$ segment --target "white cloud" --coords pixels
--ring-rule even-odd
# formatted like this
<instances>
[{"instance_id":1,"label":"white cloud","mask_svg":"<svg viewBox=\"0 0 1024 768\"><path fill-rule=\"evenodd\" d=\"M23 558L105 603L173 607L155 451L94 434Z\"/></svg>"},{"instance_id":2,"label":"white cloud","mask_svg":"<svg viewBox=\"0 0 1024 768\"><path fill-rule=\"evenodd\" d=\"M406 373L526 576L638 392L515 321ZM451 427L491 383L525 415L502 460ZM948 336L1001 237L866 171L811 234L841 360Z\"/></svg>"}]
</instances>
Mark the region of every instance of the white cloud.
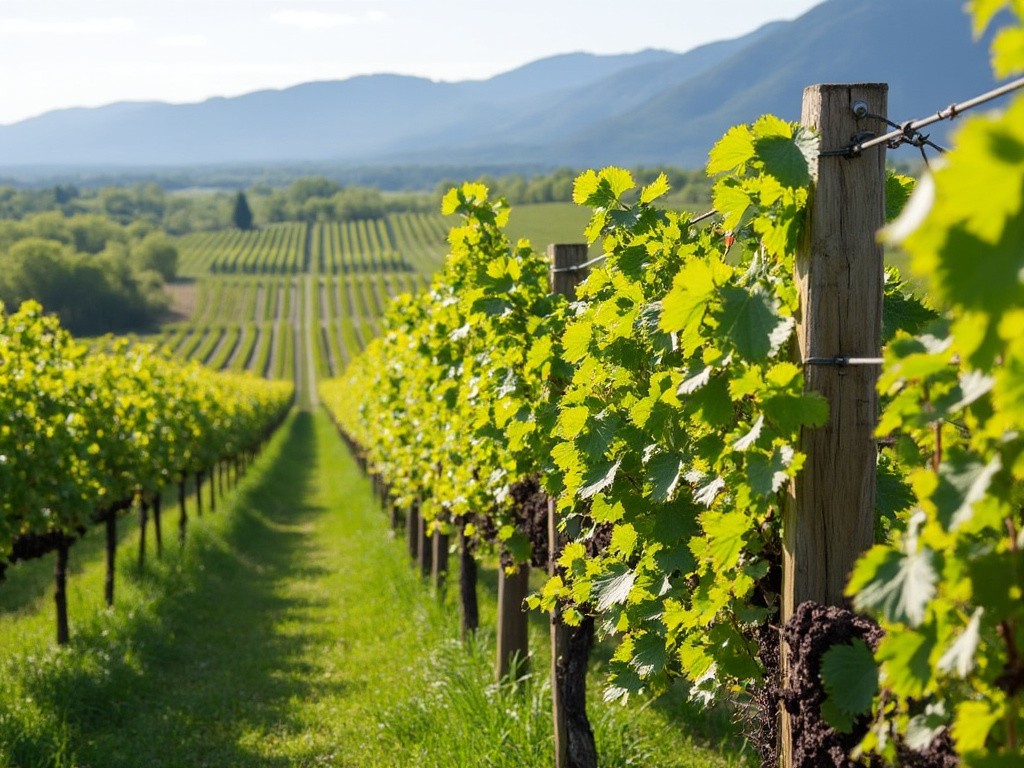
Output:
<instances>
[{"instance_id":1,"label":"white cloud","mask_svg":"<svg viewBox=\"0 0 1024 768\"><path fill-rule=\"evenodd\" d=\"M202 35L172 35L159 38L158 43L163 46L177 48L194 48L205 47L208 43L208 39Z\"/></svg>"},{"instance_id":2,"label":"white cloud","mask_svg":"<svg viewBox=\"0 0 1024 768\"><path fill-rule=\"evenodd\" d=\"M331 29L363 23L374 23L382 21L387 18L386 14L380 11L371 11L356 15L343 13L308 10L291 10L274 13L271 17L273 21L279 24L313 31Z\"/></svg>"},{"instance_id":3,"label":"white cloud","mask_svg":"<svg viewBox=\"0 0 1024 768\"><path fill-rule=\"evenodd\" d=\"M11 36L50 36L73 37L89 37L119 35L133 32L136 28L136 23L130 18L120 17L66 20L44 20L14 17L16 18L0 18L0 35Z\"/></svg>"}]
</instances>

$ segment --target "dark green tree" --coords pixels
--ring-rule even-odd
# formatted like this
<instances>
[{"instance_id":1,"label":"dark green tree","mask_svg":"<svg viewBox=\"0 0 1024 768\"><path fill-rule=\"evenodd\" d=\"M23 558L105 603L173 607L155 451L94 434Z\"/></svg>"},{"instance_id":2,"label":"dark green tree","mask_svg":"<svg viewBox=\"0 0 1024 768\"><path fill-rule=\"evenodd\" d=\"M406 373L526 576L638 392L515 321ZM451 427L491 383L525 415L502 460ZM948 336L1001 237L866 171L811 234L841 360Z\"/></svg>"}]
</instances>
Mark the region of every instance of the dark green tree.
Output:
<instances>
[{"instance_id":1,"label":"dark green tree","mask_svg":"<svg viewBox=\"0 0 1024 768\"><path fill-rule=\"evenodd\" d=\"M239 191L236 196L232 217L232 220L235 227L242 230L248 230L252 228L253 220L253 214L243 191Z\"/></svg>"}]
</instances>

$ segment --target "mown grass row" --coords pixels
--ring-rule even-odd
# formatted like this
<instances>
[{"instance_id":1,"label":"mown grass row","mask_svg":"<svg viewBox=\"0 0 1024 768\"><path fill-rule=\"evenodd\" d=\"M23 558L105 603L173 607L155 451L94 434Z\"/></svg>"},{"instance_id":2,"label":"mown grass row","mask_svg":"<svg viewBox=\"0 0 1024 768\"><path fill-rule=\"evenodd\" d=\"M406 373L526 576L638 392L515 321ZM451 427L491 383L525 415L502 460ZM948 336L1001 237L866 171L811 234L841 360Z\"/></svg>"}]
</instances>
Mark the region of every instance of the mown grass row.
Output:
<instances>
[{"instance_id":1,"label":"mown grass row","mask_svg":"<svg viewBox=\"0 0 1024 768\"><path fill-rule=\"evenodd\" d=\"M102 607L103 559L100 540L77 547L71 598L77 623L70 648L60 651L51 646L52 606L47 589L53 565L44 561L16 566L0 594L0 766L52 766L59 768L150 766L418 766L442 768L476 765L510 768L551 765L552 741L544 651L533 660L533 672L510 687L492 686L495 572L485 568L479 585L483 629L466 645L461 644L453 596L433 594L408 565L404 544L389 537L384 517L325 415L300 413L293 416L230 500L194 522L185 549L170 549L140 569L132 557L120 557L118 603L112 611ZM742 742L726 719L697 717L679 694L638 709L602 704L597 667L591 681L591 713L605 767L712 768L743 765ZM125 530L120 546L128 555L138 546L136 530ZM537 615L534 647L543 649L548 623Z\"/></svg>"}]
</instances>

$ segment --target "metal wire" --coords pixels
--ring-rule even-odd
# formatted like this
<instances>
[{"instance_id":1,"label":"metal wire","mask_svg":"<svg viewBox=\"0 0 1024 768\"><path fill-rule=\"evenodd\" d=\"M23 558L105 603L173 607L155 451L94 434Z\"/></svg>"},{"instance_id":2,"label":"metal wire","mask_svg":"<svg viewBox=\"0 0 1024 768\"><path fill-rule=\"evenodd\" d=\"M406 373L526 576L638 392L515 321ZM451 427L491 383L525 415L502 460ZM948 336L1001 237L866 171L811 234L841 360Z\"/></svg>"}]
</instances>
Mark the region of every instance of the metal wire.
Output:
<instances>
[{"instance_id":1,"label":"metal wire","mask_svg":"<svg viewBox=\"0 0 1024 768\"><path fill-rule=\"evenodd\" d=\"M606 259L609 255L603 254L581 264L551 269L550 272L554 274L563 273L568 273L581 271L587 268Z\"/></svg>"},{"instance_id":2,"label":"metal wire","mask_svg":"<svg viewBox=\"0 0 1024 768\"><path fill-rule=\"evenodd\" d=\"M603 254L581 264L564 267L554 268L549 271L553 274L569 273L581 271L589 267L606 259L608 255ZM690 225L701 222L718 214L718 212L715 208L705 213L695 217L688 222Z\"/></svg>"},{"instance_id":3,"label":"metal wire","mask_svg":"<svg viewBox=\"0 0 1024 768\"><path fill-rule=\"evenodd\" d=\"M920 129L940 121L954 118L964 112L1024 87L1024 76L966 101L952 105L928 117L903 123L887 134L856 142L845 148L832 150L825 150L819 153L820 157L836 156L855 157L865 150L883 144L891 145L890 142L897 141L896 146L903 143L910 143L920 147L924 144L944 152L943 148L928 139L927 135L919 134ZM897 125L885 118L880 118L890 125Z\"/></svg>"},{"instance_id":4,"label":"metal wire","mask_svg":"<svg viewBox=\"0 0 1024 768\"><path fill-rule=\"evenodd\" d=\"M804 360L804 365L844 366L859 365L880 365L884 363L884 358L856 357L835 356L831 357L811 357Z\"/></svg>"}]
</instances>

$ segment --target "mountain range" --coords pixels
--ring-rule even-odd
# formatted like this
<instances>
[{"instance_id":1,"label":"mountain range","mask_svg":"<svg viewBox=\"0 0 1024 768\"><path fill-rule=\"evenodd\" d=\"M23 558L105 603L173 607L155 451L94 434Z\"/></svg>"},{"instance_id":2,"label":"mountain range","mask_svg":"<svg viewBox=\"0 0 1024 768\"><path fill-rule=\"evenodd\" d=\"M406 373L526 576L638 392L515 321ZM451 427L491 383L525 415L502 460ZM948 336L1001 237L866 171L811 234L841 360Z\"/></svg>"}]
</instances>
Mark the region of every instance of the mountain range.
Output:
<instances>
[{"instance_id":1,"label":"mountain range","mask_svg":"<svg viewBox=\"0 0 1024 768\"><path fill-rule=\"evenodd\" d=\"M58 110L0 128L0 170L31 166L168 167L238 164L326 163L360 165L522 164L554 166L651 165L701 166L715 140L732 125L769 113L798 120L803 87L820 82L889 82L889 116L897 122L929 114L993 87L986 40L973 41L962 0L827 0L793 21L774 22L744 36L705 45L684 53L655 50L613 56L573 53L546 58L484 81L444 82L390 74L368 75L180 105L152 102L125 102L102 107ZM945 140L947 125L934 128L932 138Z\"/></svg>"}]
</instances>

